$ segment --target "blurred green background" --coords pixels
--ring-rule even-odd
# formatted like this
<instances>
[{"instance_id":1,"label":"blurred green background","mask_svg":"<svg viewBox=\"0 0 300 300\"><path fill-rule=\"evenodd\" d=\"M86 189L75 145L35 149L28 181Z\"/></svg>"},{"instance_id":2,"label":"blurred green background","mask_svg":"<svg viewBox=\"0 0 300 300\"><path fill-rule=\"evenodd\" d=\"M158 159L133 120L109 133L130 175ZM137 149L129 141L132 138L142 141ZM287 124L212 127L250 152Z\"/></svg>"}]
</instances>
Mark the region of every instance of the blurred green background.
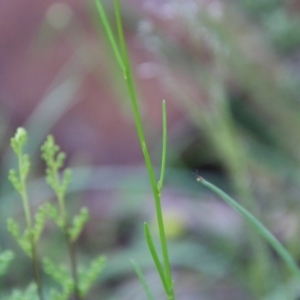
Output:
<instances>
[{"instance_id":1,"label":"blurred green background","mask_svg":"<svg viewBox=\"0 0 300 300\"><path fill-rule=\"evenodd\" d=\"M263 0L122 0L124 26L134 71L144 125L154 165L159 166L161 146L161 101L166 98L168 117L168 152L166 182L162 198L175 282L177 299L243 300L252 299L275 300L299 299L300 290L274 251L247 226L239 215L196 182L194 172L200 174L228 192L260 219L290 251L296 260L300 260L299 234L300 190L300 5L298 1ZM49 133L53 134L63 150L68 154L68 164L74 171L68 202L70 213L76 213L82 205L90 208L91 218L78 242L78 259L84 261L102 253L109 259L106 268L92 289L88 299L147 299L129 261L132 257L142 268L157 299L165 299L160 282L143 237L142 223L147 220L156 230L154 205L136 133L126 87L100 23L93 1L12 0L0 2L0 125L1 155L0 246L2 250L11 249L17 254L9 273L0 283L2 293L30 283L30 263L6 230L6 219L11 216L23 222L23 214L20 200L7 179L8 170L16 164L8 141L19 125L28 129L29 143L27 150L33 161L29 190L32 208L54 196L46 186L39 148ZM66 247L54 227L49 223L40 246L40 253L67 262ZM112 1L103 1L110 18L114 21ZM52 285L44 275L46 284Z\"/></svg>"}]
</instances>

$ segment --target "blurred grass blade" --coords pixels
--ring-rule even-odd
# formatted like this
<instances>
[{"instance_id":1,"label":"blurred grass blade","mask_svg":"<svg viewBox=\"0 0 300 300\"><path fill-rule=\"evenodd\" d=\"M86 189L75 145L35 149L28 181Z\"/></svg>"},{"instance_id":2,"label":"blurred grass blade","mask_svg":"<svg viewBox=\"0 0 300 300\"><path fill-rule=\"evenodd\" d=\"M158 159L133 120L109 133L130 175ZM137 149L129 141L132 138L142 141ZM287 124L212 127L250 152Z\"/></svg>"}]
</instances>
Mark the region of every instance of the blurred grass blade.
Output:
<instances>
[{"instance_id":1,"label":"blurred grass blade","mask_svg":"<svg viewBox=\"0 0 300 300\"><path fill-rule=\"evenodd\" d=\"M47 94L44 98L35 108L24 124L24 128L35 138L29 141L31 142L28 145L28 152L33 153L34 156L38 150L41 143L45 136L54 126L69 109L80 99L76 97L76 95L84 77L80 75L75 77L75 75L68 78L60 83Z\"/></svg>"},{"instance_id":2,"label":"blurred grass blade","mask_svg":"<svg viewBox=\"0 0 300 300\"><path fill-rule=\"evenodd\" d=\"M118 48L118 46L111 27L109 23L108 19L102 4L100 0L95 0L95 3L98 11L100 15L100 19L101 19L107 35L117 61L123 72L124 74L125 72L125 68L124 66L122 57Z\"/></svg>"},{"instance_id":3,"label":"blurred grass blade","mask_svg":"<svg viewBox=\"0 0 300 300\"><path fill-rule=\"evenodd\" d=\"M121 13L121 9L120 2L118 1L114 1L114 5L115 17L117 28L118 36L121 50L121 54L123 59L126 59L127 55L126 44L124 38L122 20Z\"/></svg>"},{"instance_id":4,"label":"blurred grass blade","mask_svg":"<svg viewBox=\"0 0 300 300\"><path fill-rule=\"evenodd\" d=\"M297 280L294 279L287 282L282 282L274 288L265 296L260 300L274 300L293 299L298 299L300 292L300 288L299 284Z\"/></svg>"},{"instance_id":5,"label":"blurred grass blade","mask_svg":"<svg viewBox=\"0 0 300 300\"><path fill-rule=\"evenodd\" d=\"M130 261L135 270L136 273L141 283L146 294L148 300L154 300L154 297L147 282L146 281L145 277L141 269L137 263L132 259Z\"/></svg>"},{"instance_id":6,"label":"blurred grass blade","mask_svg":"<svg viewBox=\"0 0 300 300\"><path fill-rule=\"evenodd\" d=\"M247 210L228 195L220 189L211 183L207 181L203 178L199 176L196 180L201 183L213 192L219 196L238 212L255 228L257 232L265 238L273 247L277 252L282 259L286 264L289 269L298 279L300 282L300 270L295 261L290 254L282 245L270 231L255 217Z\"/></svg>"}]
</instances>

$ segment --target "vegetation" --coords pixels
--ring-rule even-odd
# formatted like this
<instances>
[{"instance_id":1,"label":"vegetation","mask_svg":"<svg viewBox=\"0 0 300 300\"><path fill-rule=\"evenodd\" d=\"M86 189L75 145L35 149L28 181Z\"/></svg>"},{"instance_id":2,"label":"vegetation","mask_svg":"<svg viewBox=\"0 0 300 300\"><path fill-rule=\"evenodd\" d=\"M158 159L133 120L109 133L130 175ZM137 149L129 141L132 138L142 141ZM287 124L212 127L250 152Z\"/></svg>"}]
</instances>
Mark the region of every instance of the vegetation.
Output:
<instances>
[{"instance_id":1,"label":"vegetation","mask_svg":"<svg viewBox=\"0 0 300 300\"><path fill-rule=\"evenodd\" d=\"M0 299L75 300L98 299L186 299L230 299L295 300L299 297L300 253L298 245L299 219L299 149L298 118L299 73L295 62L300 44L296 4L285 4L278 1L231 1L200 6L194 1L167 1L163 4L135 4L135 14L120 0L108 1L94 0L91 18L99 32L102 50L94 58L89 43L74 55L89 70L103 69L108 78L97 81L111 92L118 101L111 116L117 132L122 132L121 116L128 115L130 105L145 167L132 168L110 165L81 164L81 154L71 153L67 158L49 132L58 132L52 127L68 107L68 99L73 97L81 83L78 77L68 78L52 91L11 139L11 150L3 149L2 178L9 177L10 185L2 184L1 220L7 220L7 230L2 222L0 229L2 238L0 257ZM86 131L76 131L75 136L60 136L63 149L67 140L84 144ZM108 150L121 156L137 147L125 141L124 148ZM57 36L71 35L70 27L64 26L55 28ZM167 92L160 106L153 99L159 89ZM98 112L105 110L100 98ZM58 9L67 13L70 8L63 6ZM73 39L71 44L76 46L79 39ZM161 118L150 119L159 112ZM48 118L50 106L53 117ZM95 63L99 56L102 65ZM145 88L149 84L152 94ZM5 146L5 136L0 135ZM73 169L66 168L66 161ZM193 170L198 174L195 181Z\"/></svg>"}]
</instances>

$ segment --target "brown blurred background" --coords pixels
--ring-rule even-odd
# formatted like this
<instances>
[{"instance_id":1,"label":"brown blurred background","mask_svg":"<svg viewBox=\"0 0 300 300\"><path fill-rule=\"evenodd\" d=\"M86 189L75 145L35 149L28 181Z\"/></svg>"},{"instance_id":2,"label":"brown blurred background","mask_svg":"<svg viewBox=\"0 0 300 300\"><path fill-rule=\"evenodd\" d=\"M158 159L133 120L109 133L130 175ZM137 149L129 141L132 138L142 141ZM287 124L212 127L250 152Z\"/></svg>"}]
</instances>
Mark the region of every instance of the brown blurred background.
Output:
<instances>
[{"instance_id":1,"label":"brown blurred background","mask_svg":"<svg viewBox=\"0 0 300 300\"><path fill-rule=\"evenodd\" d=\"M159 172L161 145L161 102L166 99L168 120L168 153L165 189L162 197L175 281L177 299L243 300L252 299L298 299L299 289L274 251L251 230L236 213L220 200L197 184L192 173L196 171L228 192L263 221L296 258L300 259L299 243L300 123L299 105L300 75L300 1L260 0L160 0L123 0L122 4L124 27L136 81L144 127L153 162ZM91 218L79 241L78 258L85 261L102 252L108 259L107 266L92 289L88 299L147 299L129 261L132 257L140 264L157 299L165 299L143 236L142 225L145 220L154 225L154 206L133 119L126 86L107 40L93 1L68 0L61 2L49 0L1 0L0 5L0 66L1 214L0 249L12 249L18 254L1 286L4 296L15 287L22 287L32 280L26 275L31 265L6 230L5 220L9 217L23 218L20 201L7 180L7 170L16 164L9 146L9 140L19 125L28 129L29 143L27 150L33 161L29 190L33 208L52 197L43 180L44 166L39 157L39 148L48 134L53 134L61 147L68 155L68 164L75 170L67 204L71 214L84 205L90 208ZM53 226L48 226L40 247L41 252L54 257L59 262L68 259ZM103 1L110 20L114 22L113 1Z\"/></svg>"}]
</instances>

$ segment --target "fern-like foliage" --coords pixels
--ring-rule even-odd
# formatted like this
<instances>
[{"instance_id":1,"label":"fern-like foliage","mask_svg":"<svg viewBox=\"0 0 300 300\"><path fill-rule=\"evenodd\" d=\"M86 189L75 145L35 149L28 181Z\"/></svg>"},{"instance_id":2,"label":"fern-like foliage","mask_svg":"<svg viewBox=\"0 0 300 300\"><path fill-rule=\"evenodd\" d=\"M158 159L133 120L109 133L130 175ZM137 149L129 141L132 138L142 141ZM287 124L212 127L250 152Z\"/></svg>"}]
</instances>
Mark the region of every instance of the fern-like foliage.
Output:
<instances>
[{"instance_id":1,"label":"fern-like foliage","mask_svg":"<svg viewBox=\"0 0 300 300\"><path fill-rule=\"evenodd\" d=\"M35 284L30 284L25 291L14 289L13 293L5 298L7 300L43 300L43 294L39 272L39 260L37 255L36 246L42 234L47 220L53 220L64 234L68 247L70 260L71 272L64 266L59 266L48 258L43 258L42 263L44 272L50 276L61 288L49 290L47 300L67 300L74 296L74 300L82 300L87 294L91 286L104 267L105 259L102 255L92 261L89 266L78 269L75 248L75 243L89 218L89 212L87 208L83 207L77 215L69 218L65 205L65 199L68 187L71 180L71 170L67 168L63 169L66 156L55 142L53 136L48 136L41 148L42 156L46 164L46 181L53 190L57 199L58 205L48 202L39 206L36 213L32 216L28 198L26 181L30 170L30 160L28 155L23 153L23 149L27 141L27 133L25 129L19 128L14 136L11 140L11 146L17 157L18 161L18 169L10 170L9 175L9 179L14 187L21 197L23 205L26 223L22 228L17 221L12 218L7 219L8 229L16 241L27 255L32 259L35 278ZM0 254L0 276L5 274L10 261L14 257L11 251L5 251Z\"/></svg>"},{"instance_id":2,"label":"fern-like foliage","mask_svg":"<svg viewBox=\"0 0 300 300\"><path fill-rule=\"evenodd\" d=\"M10 218L7 220L7 224L8 230L12 235L15 239L19 245L28 256L32 258L32 244L30 239L30 235L32 235L33 240L36 244L40 237L45 226L45 223L48 218L51 204L49 203L45 203L40 206L34 217L35 220L34 225L31 229L26 228L21 234L19 225L14 219Z\"/></svg>"},{"instance_id":3,"label":"fern-like foliage","mask_svg":"<svg viewBox=\"0 0 300 300\"><path fill-rule=\"evenodd\" d=\"M39 261L36 247L37 241L40 236L44 226L47 214L43 213L43 209L39 210L36 215L34 220L31 213L27 190L27 179L30 169L30 160L28 155L23 153L23 149L27 142L27 131L23 128L18 128L14 137L11 138L11 146L17 157L18 163L18 168L10 170L9 175L9 179L16 190L20 194L23 206L26 223L23 233L21 233L18 223L12 219L8 219L8 229L26 254L31 258L33 265L34 277L37 288L37 292L39 300L43 300L42 287L39 268ZM32 289L28 289L28 294L31 294Z\"/></svg>"},{"instance_id":4,"label":"fern-like foliage","mask_svg":"<svg viewBox=\"0 0 300 300\"><path fill-rule=\"evenodd\" d=\"M61 290L52 289L50 292L50 299L53 300L68 300L73 292L74 290L74 283L68 271L65 266L59 265L58 265L48 258L44 258L43 261L43 267L45 272L55 281L61 286Z\"/></svg>"},{"instance_id":5,"label":"fern-like foliage","mask_svg":"<svg viewBox=\"0 0 300 300\"><path fill-rule=\"evenodd\" d=\"M59 206L60 212L60 216L62 220L64 226L67 226L67 216L64 203L65 199L66 192L71 180L71 169L65 169L60 175L59 170L63 167L66 156L66 154L60 151L60 147L55 143L53 136L49 135L44 143L41 148L42 156L46 164L46 178L47 182L56 194Z\"/></svg>"},{"instance_id":6,"label":"fern-like foliage","mask_svg":"<svg viewBox=\"0 0 300 300\"><path fill-rule=\"evenodd\" d=\"M30 238L30 230L26 229L21 233L19 224L13 219L11 218L10 217L7 221L7 226L8 230L22 249L28 256L32 258L32 244Z\"/></svg>"},{"instance_id":7,"label":"fern-like foliage","mask_svg":"<svg viewBox=\"0 0 300 300\"><path fill-rule=\"evenodd\" d=\"M49 212L51 209L51 204L50 202L46 202L39 206L38 211L35 213L34 218L35 222L32 230L33 230L34 241L37 242L40 238L46 222L49 217Z\"/></svg>"},{"instance_id":8,"label":"fern-like foliage","mask_svg":"<svg viewBox=\"0 0 300 300\"><path fill-rule=\"evenodd\" d=\"M75 242L82 231L84 226L88 220L89 218L89 212L87 208L83 207L80 211L79 214L74 216L72 221L72 225L69 227L68 231L68 235L71 241L71 242Z\"/></svg>"},{"instance_id":9,"label":"fern-like foliage","mask_svg":"<svg viewBox=\"0 0 300 300\"><path fill-rule=\"evenodd\" d=\"M55 281L62 287L58 290L53 288L50 293L50 300L66 300L70 297L74 290L74 284L72 279L68 271L64 265L58 265L48 258L44 258L43 262L43 266L46 273ZM79 271L79 292L81 297L85 297L88 293L91 287L103 269L105 265L106 259L104 256L99 256L93 260L88 267L81 267Z\"/></svg>"},{"instance_id":10,"label":"fern-like foliage","mask_svg":"<svg viewBox=\"0 0 300 300\"><path fill-rule=\"evenodd\" d=\"M89 267L80 270L80 296L85 297L98 276L102 271L104 267L106 262L106 258L105 257L101 255L92 260L92 261L89 266Z\"/></svg>"},{"instance_id":11,"label":"fern-like foliage","mask_svg":"<svg viewBox=\"0 0 300 300\"><path fill-rule=\"evenodd\" d=\"M35 283L31 283L25 290L15 289L13 291L10 296L4 297L6 298L2 300L38 300L37 291L37 287Z\"/></svg>"},{"instance_id":12,"label":"fern-like foliage","mask_svg":"<svg viewBox=\"0 0 300 300\"><path fill-rule=\"evenodd\" d=\"M9 265L13 259L14 258L14 254L13 252L9 250L5 250L5 251L0 252L0 277L5 275L7 272Z\"/></svg>"},{"instance_id":13,"label":"fern-like foliage","mask_svg":"<svg viewBox=\"0 0 300 300\"><path fill-rule=\"evenodd\" d=\"M14 187L21 195L23 197L26 191L24 188L24 183L27 178L30 168L30 160L28 155L27 154L23 154L23 149L27 142L27 133L24 128L18 128L14 137L11 138L11 146L16 155L18 159L18 171L14 170L10 170L9 175L9 179L13 185Z\"/></svg>"},{"instance_id":14,"label":"fern-like foliage","mask_svg":"<svg viewBox=\"0 0 300 300\"><path fill-rule=\"evenodd\" d=\"M77 262L75 250L75 243L89 218L89 212L87 208L83 207L77 215L69 218L65 205L66 192L71 180L71 170L67 168L63 170L66 153L60 151L60 147L55 142L53 136L49 136L41 148L43 158L46 164L46 178L47 182L54 192L56 196L58 204L58 209L53 205L48 206L48 216L55 222L65 235L70 258L71 274L70 276L65 267L57 267L48 259L44 261L44 266L45 272L51 276L55 281L61 285L61 292L53 289L51 296L51 300L65 300L69 298L73 292L76 300L79 300L86 296L91 286L103 268L105 259L101 256L92 261L89 267L85 267L79 270L77 266Z\"/></svg>"}]
</instances>

